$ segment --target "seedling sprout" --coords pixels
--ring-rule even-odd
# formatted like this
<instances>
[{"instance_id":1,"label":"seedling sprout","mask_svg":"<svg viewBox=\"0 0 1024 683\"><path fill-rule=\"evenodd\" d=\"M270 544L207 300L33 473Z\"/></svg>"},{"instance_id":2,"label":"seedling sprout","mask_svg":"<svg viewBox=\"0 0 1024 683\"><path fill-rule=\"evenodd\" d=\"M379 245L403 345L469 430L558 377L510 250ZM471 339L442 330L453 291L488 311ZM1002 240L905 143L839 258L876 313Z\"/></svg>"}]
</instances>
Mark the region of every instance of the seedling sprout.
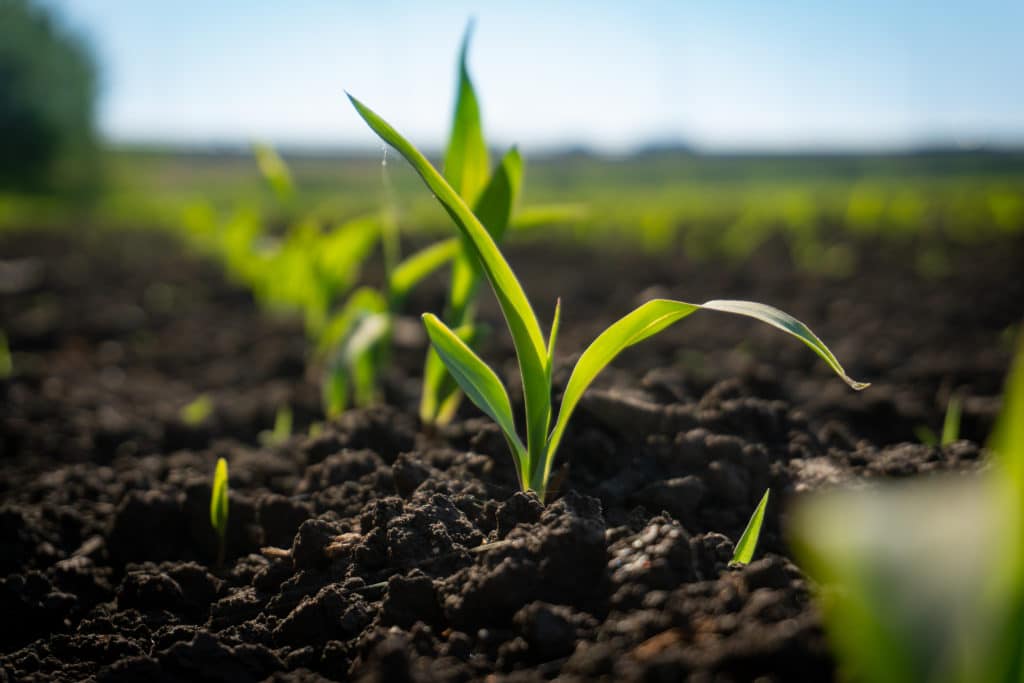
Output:
<instances>
[{"instance_id":1,"label":"seedling sprout","mask_svg":"<svg viewBox=\"0 0 1024 683\"><path fill-rule=\"evenodd\" d=\"M730 564L737 565L745 565L751 562L757 546L771 489L767 489L751 516L745 529L735 547L734 553Z\"/></svg>"},{"instance_id":2,"label":"seedling sprout","mask_svg":"<svg viewBox=\"0 0 1024 683\"><path fill-rule=\"evenodd\" d=\"M224 562L229 507L228 486L228 463L222 456L216 463L211 493L210 508L210 518L211 524L218 538L218 546L217 565L222 566Z\"/></svg>"},{"instance_id":3,"label":"seedling sprout","mask_svg":"<svg viewBox=\"0 0 1024 683\"><path fill-rule=\"evenodd\" d=\"M858 391L868 386L849 377L831 351L806 325L778 309L760 303L731 300L714 300L699 304L663 299L649 301L610 326L583 352L566 386L557 418L551 428L552 408L551 374L561 306L556 305L549 338L545 341L540 325L520 283L489 232L467 204L418 149L370 109L349 94L354 107L371 129L406 158L454 220L465 243L471 248L491 285L510 330L520 368L525 404L526 444L517 435L508 394L495 373L472 351L459 335L431 313L422 315L432 345L460 387L473 402L499 425L512 453L522 490L533 490L544 500L553 461L572 413L591 381L623 350L663 330L700 309L732 313L757 319L800 339L811 348L850 386Z\"/></svg>"}]
</instances>

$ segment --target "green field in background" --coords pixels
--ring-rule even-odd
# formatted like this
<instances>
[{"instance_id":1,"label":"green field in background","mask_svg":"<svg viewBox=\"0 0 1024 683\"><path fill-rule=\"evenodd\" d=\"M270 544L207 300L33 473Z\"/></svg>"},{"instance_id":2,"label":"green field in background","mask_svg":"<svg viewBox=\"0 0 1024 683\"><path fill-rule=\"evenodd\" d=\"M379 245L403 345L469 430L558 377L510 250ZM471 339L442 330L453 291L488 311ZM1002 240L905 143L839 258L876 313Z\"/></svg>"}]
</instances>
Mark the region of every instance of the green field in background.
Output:
<instances>
[{"instance_id":1,"label":"green field in background","mask_svg":"<svg viewBox=\"0 0 1024 683\"><path fill-rule=\"evenodd\" d=\"M519 234L595 242L613 240L647 249L677 248L694 257L743 257L772 235L784 235L798 264L840 272L850 267L842 241L872 236L927 242L964 242L993 239L1024 230L1024 152L927 152L883 156L861 155L699 155L677 150L656 150L617 159L578 153L526 158L526 184L517 223L535 228ZM249 150L189 152L120 147L106 156L105 191L87 207L74 207L81 216L70 216L68 207L56 201L0 196L0 225L81 220L99 224L180 225L190 212L204 211L226 216L243 206L256 211L270 224L284 225L297 217L311 217L328 224L388 206L396 209L402 231L450 234L444 211L421 188L410 168L393 153L361 155L282 154L292 170L298 193L290 205L280 205L262 178Z\"/></svg>"}]
</instances>

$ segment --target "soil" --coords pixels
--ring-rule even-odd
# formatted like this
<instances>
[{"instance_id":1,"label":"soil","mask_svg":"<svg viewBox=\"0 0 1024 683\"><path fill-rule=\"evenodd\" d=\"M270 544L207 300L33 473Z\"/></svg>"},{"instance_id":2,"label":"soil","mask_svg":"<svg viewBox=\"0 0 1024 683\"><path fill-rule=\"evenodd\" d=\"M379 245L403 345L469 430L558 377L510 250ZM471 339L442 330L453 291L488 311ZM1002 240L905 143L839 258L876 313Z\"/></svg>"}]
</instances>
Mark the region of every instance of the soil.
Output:
<instances>
[{"instance_id":1,"label":"soil","mask_svg":"<svg viewBox=\"0 0 1024 683\"><path fill-rule=\"evenodd\" d=\"M958 247L950 272L926 278L909 267L915 245L862 244L858 271L842 279L802 273L791 267L785 244L770 241L742 265L694 263L675 253L658 256L522 244L509 252L544 320L560 295L564 311L555 385L563 387L577 352L605 325L651 296L758 299L782 307L811 325L869 390L853 393L803 346L763 325L704 312L622 355L583 400L559 453L554 491L547 504L517 491L510 458L497 428L466 403L454 424L434 434L418 425L416 376L425 342L413 318L401 336L381 407L351 411L307 434L320 415L318 387L306 377L302 325L266 315L214 266L155 231L34 231L0 234L0 325L13 351L14 375L0 382L0 680L37 681L519 681L832 680L837 672L806 577L792 560L783 535L786 508L804 490L980 466L1024 299L1024 241ZM208 516L211 474L219 455L230 460L230 516L223 567ZM735 540L767 487L773 495L756 560L744 569L728 567ZM966 398L961 440L940 449L915 442L915 427L939 427L948 398L954 390ZM488 293L481 312L494 330L482 352L518 395L511 347ZM295 413L295 435L280 443L260 438L285 404ZM437 309L444 293L437 279L415 294L409 311ZM185 424L181 409L202 394L214 407L202 425Z\"/></svg>"}]
</instances>

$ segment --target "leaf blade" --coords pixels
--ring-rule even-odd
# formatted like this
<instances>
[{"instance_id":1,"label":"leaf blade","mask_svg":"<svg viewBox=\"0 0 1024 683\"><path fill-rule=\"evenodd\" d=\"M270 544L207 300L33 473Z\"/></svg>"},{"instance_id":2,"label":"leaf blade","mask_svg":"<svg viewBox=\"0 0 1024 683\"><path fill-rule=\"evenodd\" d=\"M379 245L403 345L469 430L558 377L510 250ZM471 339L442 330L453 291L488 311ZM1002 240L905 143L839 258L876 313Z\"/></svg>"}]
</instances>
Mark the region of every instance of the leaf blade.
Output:
<instances>
[{"instance_id":1,"label":"leaf blade","mask_svg":"<svg viewBox=\"0 0 1024 683\"><path fill-rule=\"evenodd\" d=\"M764 516L771 489L767 489L751 516L746 527L736 545L731 563L743 565L748 564L753 558L762 528Z\"/></svg>"},{"instance_id":2,"label":"leaf blade","mask_svg":"<svg viewBox=\"0 0 1024 683\"><path fill-rule=\"evenodd\" d=\"M732 313L753 318L777 328L801 340L826 362L840 378L852 388L859 391L869 387L870 383L860 382L849 377L838 360L823 342L803 323L781 310L765 304L739 300L712 300L700 305L705 309Z\"/></svg>"},{"instance_id":3,"label":"leaf blade","mask_svg":"<svg viewBox=\"0 0 1024 683\"><path fill-rule=\"evenodd\" d=\"M435 315L426 312L422 318L432 345L452 376L472 402L499 425L509 443L517 462L517 470L522 472L524 448L516 432L510 400L504 386L492 369L488 366L449 328Z\"/></svg>"},{"instance_id":4,"label":"leaf blade","mask_svg":"<svg viewBox=\"0 0 1024 683\"><path fill-rule=\"evenodd\" d=\"M647 302L609 326L590 344L577 361L563 395L560 411L553 430L549 437L546 456L546 468L549 474L552 461L570 417L586 389L597 376L621 351L650 336L697 310L696 305L668 300L654 300Z\"/></svg>"},{"instance_id":5,"label":"leaf blade","mask_svg":"<svg viewBox=\"0 0 1024 683\"><path fill-rule=\"evenodd\" d=\"M473 204L486 184L489 171L489 157L483 133L479 102L468 69L468 52L473 30L472 22L466 27L460 52L458 86L451 132L444 162L444 175L455 189L469 204Z\"/></svg>"},{"instance_id":6,"label":"leaf blade","mask_svg":"<svg viewBox=\"0 0 1024 683\"><path fill-rule=\"evenodd\" d=\"M959 438L962 413L962 399L958 394L954 394L948 401L942 429L940 444L942 446L946 446L953 443Z\"/></svg>"},{"instance_id":7,"label":"leaf blade","mask_svg":"<svg viewBox=\"0 0 1024 683\"><path fill-rule=\"evenodd\" d=\"M389 288L393 299L401 300L405 298L413 287L436 270L453 259L459 251L459 242L457 238L450 238L432 244L409 256L396 266L390 277Z\"/></svg>"},{"instance_id":8,"label":"leaf blade","mask_svg":"<svg viewBox=\"0 0 1024 683\"><path fill-rule=\"evenodd\" d=\"M211 493L210 512L211 525L217 533L219 537L223 538L226 532L228 515L228 467L226 459L221 456L216 463Z\"/></svg>"},{"instance_id":9,"label":"leaf blade","mask_svg":"<svg viewBox=\"0 0 1024 683\"><path fill-rule=\"evenodd\" d=\"M586 389L596 377L621 351L654 335L696 311L703 309L731 313L759 320L798 338L815 351L852 389L861 390L871 385L850 378L832 352L806 325L779 309L754 302L734 300L712 300L700 305L666 299L656 299L647 302L625 316L601 333L582 354L570 377L564 393L561 407L545 453L545 471L549 474L551 465L569 418Z\"/></svg>"},{"instance_id":10,"label":"leaf blade","mask_svg":"<svg viewBox=\"0 0 1024 683\"><path fill-rule=\"evenodd\" d=\"M253 144L253 151L261 174L282 203L286 203L294 196L294 185L290 169L273 147L265 143L258 142Z\"/></svg>"}]
</instances>

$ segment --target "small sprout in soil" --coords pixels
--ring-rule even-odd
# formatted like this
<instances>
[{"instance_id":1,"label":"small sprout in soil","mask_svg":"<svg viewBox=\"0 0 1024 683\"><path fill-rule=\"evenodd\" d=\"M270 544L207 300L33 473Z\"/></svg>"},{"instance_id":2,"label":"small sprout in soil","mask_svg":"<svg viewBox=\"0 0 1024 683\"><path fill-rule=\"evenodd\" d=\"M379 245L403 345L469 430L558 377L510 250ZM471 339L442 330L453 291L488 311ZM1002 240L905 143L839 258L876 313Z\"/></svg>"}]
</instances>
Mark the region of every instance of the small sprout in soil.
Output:
<instances>
[{"instance_id":1,"label":"small sprout in soil","mask_svg":"<svg viewBox=\"0 0 1024 683\"><path fill-rule=\"evenodd\" d=\"M433 314L422 315L431 343L461 389L482 410L500 426L512 453L522 490L533 490L544 500L553 461L573 410L592 381L621 351L648 338L701 309L732 313L757 319L800 339L819 355L850 387L859 390L868 386L849 377L827 346L807 326L777 308L749 301L714 300L699 304L663 299L650 300L608 327L581 355L566 386L557 418L552 428L552 395L551 374L561 306L556 305L549 336L546 341L535 313L519 281L492 236L463 199L419 151L382 118L350 95L352 104L371 129L406 158L456 223L464 243L472 250L491 285L511 333L520 368L525 406L526 444L518 436L507 391L495 373L464 342L465 329L453 330Z\"/></svg>"},{"instance_id":2,"label":"small sprout in soil","mask_svg":"<svg viewBox=\"0 0 1024 683\"><path fill-rule=\"evenodd\" d=\"M283 444L291 437L293 429L293 416L291 408L286 405L279 408L276 413L273 429L270 431L264 431L259 434L259 439L264 446L273 446Z\"/></svg>"},{"instance_id":3,"label":"small sprout in soil","mask_svg":"<svg viewBox=\"0 0 1024 683\"><path fill-rule=\"evenodd\" d=\"M761 531L767 504L769 499L770 489L767 489L749 520L745 529L736 545L734 553L730 564L738 566L749 564L753 558Z\"/></svg>"},{"instance_id":4,"label":"small sprout in soil","mask_svg":"<svg viewBox=\"0 0 1024 683\"><path fill-rule=\"evenodd\" d=\"M213 413L214 407L214 403L211 397L206 394L201 394L180 410L179 417L184 424L191 427L197 427L205 423Z\"/></svg>"},{"instance_id":5,"label":"small sprout in soil","mask_svg":"<svg viewBox=\"0 0 1024 683\"><path fill-rule=\"evenodd\" d=\"M218 537L218 546L217 565L222 567L225 557L225 547L229 508L228 487L228 465L226 460L222 457L217 460L212 487L210 505L210 518L211 524Z\"/></svg>"},{"instance_id":6,"label":"small sprout in soil","mask_svg":"<svg viewBox=\"0 0 1024 683\"><path fill-rule=\"evenodd\" d=\"M962 397L958 394L953 394L948 400L942 431L940 445L945 446L951 444L959 439L962 413Z\"/></svg>"},{"instance_id":7,"label":"small sprout in soil","mask_svg":"<svg viewBox=\"0 0 1024 683\"><path fill-rule=\"evenodd\" d=\"M958 394L954 393L948 400L941 434L941 439L929 426L921 425L914 428L915 435L922 444L929 446L946 446L960 439L960 430L962 415L963 398Z\"/></svg>"},{"instance_id":8,"label":"small sprout in soil","mask_svg":"<svg viewBox=\"0 0 1024 683\"><path fill-rule=\"evenodd\" d=\"M8 379L13 373L13 364L12 357L5 332L0 331L0 380Z\"/></svg>"}]
</instances>

